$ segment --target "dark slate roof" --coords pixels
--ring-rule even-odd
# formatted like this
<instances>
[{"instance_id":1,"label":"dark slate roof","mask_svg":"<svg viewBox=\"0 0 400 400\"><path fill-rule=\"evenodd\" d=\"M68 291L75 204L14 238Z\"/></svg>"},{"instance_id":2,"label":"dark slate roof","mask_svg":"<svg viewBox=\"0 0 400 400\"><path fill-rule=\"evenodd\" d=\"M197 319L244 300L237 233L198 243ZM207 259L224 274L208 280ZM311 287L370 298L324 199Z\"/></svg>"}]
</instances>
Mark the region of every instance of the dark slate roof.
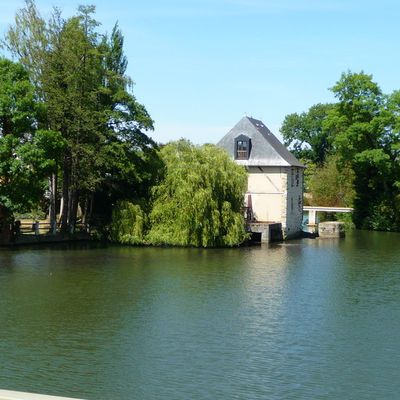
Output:
<instances>
[{"instance_id":1,"label":"dark slate roof","mask_svg":"<svg viewBox=\"0 0 400 400\"><path fill-rule=\"evenodd\" d=\"M241 135L245 135L251 139L251 148L249 160L236 160L236 163L247 166L292 166L304 168L304 165L298 161L261 121L245 116L217 143L217 146L224 148L234 159L234 148L235 138Z\"/></svg>"}]
</instances>

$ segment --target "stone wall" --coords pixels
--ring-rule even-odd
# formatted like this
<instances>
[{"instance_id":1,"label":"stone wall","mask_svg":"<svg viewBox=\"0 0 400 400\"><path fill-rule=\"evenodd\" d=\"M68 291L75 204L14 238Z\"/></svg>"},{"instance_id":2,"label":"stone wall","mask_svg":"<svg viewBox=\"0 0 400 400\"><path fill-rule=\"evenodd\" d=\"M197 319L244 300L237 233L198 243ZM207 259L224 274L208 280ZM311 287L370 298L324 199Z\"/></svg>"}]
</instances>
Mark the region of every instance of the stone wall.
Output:
<instances>
[{"instance_id":1,"label":"stone wall","mask_svg":"<svg viewBox=\"0 0 400 400\"><path fill-rule=\"evenodd\" d=\"M299 235L302 229L303 209L303 195L304 173L304 169L296 167L287 167L286 198L286 222L284 226L284 237L294 237Z\"/></svg>"},{"instance_id":2,"label":"stone wall","mask_svg":"<svg viewBox=\"0 0 400 400\"><path fill-rule=\"evenodd\" d=\"M250 194L253 214L257 222L273 222L282 223L283 237L293 237L298 236L301 232L303 213L303 175L304 169L296 167L248 167L248 188L245 199L247 207Z\"/></svg>"},{"instance_id":3,"label":"stone wall","mask_svg":"<svg viewBox=\"0 0 400 400\"><path fill-rule=\"evenodd\" d=\"M286 173L285 168L277 167L249 167L248 184L248 188L245 199L248 200L248 195L251 195L252 209L256 220L262 222L281 222L282 197L285 191L285 181Z\"/></svg>"}]
</instances>

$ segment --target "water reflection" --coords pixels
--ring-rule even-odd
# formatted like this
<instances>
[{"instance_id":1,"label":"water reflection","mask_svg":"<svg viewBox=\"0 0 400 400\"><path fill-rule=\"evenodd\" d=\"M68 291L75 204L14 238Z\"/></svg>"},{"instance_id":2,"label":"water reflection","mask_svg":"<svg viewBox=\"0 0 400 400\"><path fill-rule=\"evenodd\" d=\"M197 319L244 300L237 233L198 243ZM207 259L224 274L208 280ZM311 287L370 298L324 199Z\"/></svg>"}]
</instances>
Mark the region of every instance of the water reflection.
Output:
<instances>
[{"instance_id":1,"label":"water reflection","mask_svg":"<svg viewBox=\"0 0 400 400\"><path fill-rule=\"evenodd\" d=\"M40 249L24 249L0 252L0 387L95 399L203 399L250 398L254 399L365 398L397 398L400 348L397 338L400 324L395 316L400 313L400 250L398 246L399 235L374 234L359 232L342 240L305 240L260 247L220 250L166 249L117 247Z\"/></svg>"}]
</instances>

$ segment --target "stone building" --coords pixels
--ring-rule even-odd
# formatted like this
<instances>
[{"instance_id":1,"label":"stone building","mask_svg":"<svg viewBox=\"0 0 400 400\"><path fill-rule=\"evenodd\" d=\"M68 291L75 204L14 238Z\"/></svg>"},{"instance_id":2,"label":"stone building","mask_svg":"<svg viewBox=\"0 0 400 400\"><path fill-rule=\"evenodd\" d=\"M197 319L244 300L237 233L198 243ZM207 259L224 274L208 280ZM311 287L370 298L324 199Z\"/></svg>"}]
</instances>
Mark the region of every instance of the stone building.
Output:
<instances>
[{"instance_id":1,"label":"stone building","mask_svg":"<svg viewBox=\"0 0 400 400\"><path fill-rule=\"evenodd\" d=\"M216 145L225 149L238 164L245 166L248 172L248 186L245 198L245 202L251 221L259 223L281 223L283 237L288 238L300 235L303 215L303 179L304 165L298 161L261 121L248 117L243 117Z\"/></svg>"}]
</instances>

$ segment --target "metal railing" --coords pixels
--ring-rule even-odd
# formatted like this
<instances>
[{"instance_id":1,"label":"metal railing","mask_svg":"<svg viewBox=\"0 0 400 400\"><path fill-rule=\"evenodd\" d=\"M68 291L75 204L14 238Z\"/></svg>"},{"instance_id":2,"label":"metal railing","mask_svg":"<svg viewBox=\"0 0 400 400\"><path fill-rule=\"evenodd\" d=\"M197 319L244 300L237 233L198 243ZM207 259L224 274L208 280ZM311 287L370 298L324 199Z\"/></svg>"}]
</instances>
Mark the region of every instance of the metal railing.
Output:
<instances>
[{"instance_id":1,"label":"metal railing","mask_svg":"<svg viewBox=\"0 0 400 400\"><path fill-rule=\"evenodd\" d=\"M236 155L238 160L244 159L248 159L248 151L246 150L237 150Z\"/></svg>"}]
</instances>

